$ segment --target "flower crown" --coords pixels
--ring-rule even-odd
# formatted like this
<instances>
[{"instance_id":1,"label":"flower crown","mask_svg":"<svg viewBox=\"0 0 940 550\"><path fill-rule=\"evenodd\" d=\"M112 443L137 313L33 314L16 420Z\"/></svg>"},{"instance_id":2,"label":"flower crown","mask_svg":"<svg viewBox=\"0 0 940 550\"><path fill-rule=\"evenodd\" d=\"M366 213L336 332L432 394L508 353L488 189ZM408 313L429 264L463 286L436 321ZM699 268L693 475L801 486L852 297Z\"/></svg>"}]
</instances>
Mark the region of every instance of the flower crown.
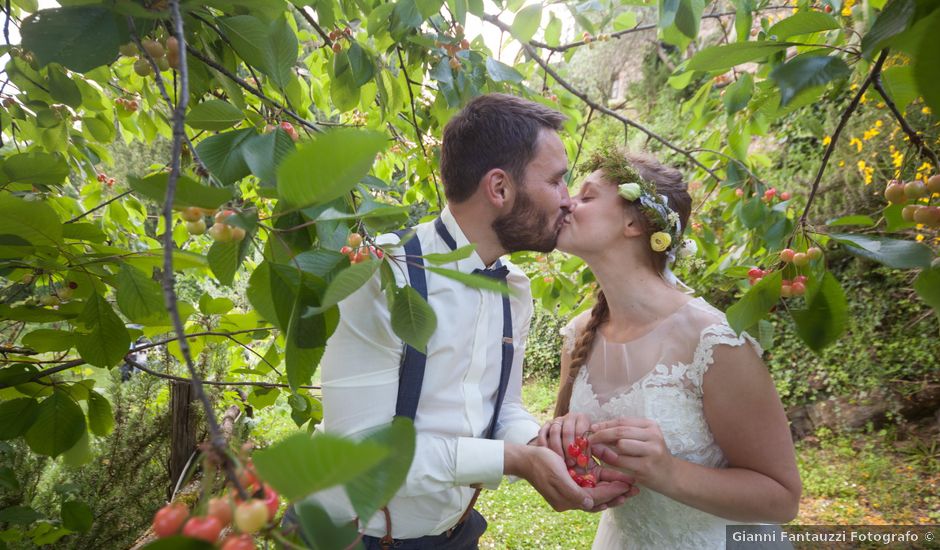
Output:
<instances>
[{"instance_id":1,"label":"flower crown","mask_svg":"<svg viewBox=\"0 0 940 550\"><path fill-rule=\"evenodd\" d=\"M683 244L681 240L682 230L680 217L668 204L668 198L657 192L655 185L643 179L624 153L614 145L607 144L594 151L582 167L583 172L592 172L599 169L603 170L607 179L618 186L618 194L626 200L634 202L656 230L650 237L650 247L657 252L665 252L674 258L675 251Z\"/></svg>"},{"instance_id":2,"label":"flower crown","mask_svg":"<svg viewBox=\"0 0 940 550\"><path fill-rule=\"evenodd\" d=\"M681 243L681 221L679 215L668 206L668 198L657 192L652 184L643 180L636 174L634 181L618 184L618 195L631 202L638 202L637 206L646 217L658 230L650 236L650 244L652 249L657 252L665 252Z\"/></svg>"}]
</instances>

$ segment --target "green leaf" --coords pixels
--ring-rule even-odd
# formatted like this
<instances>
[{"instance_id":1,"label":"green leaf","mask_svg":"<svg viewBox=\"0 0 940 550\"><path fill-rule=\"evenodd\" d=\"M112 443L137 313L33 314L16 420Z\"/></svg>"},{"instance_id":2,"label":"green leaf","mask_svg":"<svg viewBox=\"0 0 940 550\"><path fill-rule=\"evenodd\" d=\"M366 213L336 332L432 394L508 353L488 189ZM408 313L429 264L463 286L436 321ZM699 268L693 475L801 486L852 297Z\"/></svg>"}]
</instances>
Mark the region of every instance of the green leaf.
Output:
<instances>
[{"instance_id":1,"label":"green leaf","mask_svg":"<svg viewBox=\"0 0 940 550\"><path fill-rule=\"evenodd\" d=\"M241 151L245 162L253 174L261 180L262 184L268 186L275 186L277 168L283 160L297 148L288 133L280 128L265 134L258 134L247 139L241 146Z\"/></svg>"},{"instance_id":2,"label":"green leaf","mask_svg":"<svg viewBox=\"0 0 940 550\"><path fill-rule=\"evenodd\" d=\"M88 400L88 423L92 433L98 436L105 436L111 433L114 428L114 419L111 405L108 399L93 390L90 390Z\"/></svg>"},{"instance_id":3,"label":"green leaf","mask_svg":"<svg viewBox=\"0 0 940 550\"><path fill-rule=\"evenodd\" d=\"M727 114L731 115L747 107L753 93L753 76L749 73L744 73L735 83L727 87L722 99L726 109Z\"/></svg>"},{"instance_id":4,"label":"green leaf","mask_svg":"<svg viewBox=\"0 0 940 550\"><path fill-rule=\"evenodd\" d=\"M696 54L688 61L687 69L705 71L724 70L739 64L759 60L793 45L787 42L778 42L759 41L751 42L735 43L704 48Z\"/></svg>"},{"instance_id":5,"label":"green leaf","mask_svg":"<svg viewBox=\"0 0 940 550\"><path fill-rule=\"evenodd\" d=\"M56 388L53 394L43 400L39 405L37 418L26 433L25 439L31 450L37 454L55 457L66 451L78 442L85 430L85 419L81 407L70 397L66 391Z\"/></svg>"},{"instance_id":6,"label":"green leaf","mask_svg":"<svg viewBox=\"0 0 940 550\"><path fill-rule=\"evenodd\" d=\"M209 209L217 208L217 207L233 198L233 191L229 188L210 187L202 185L189 177L181 175L177 182L173 205L176 209L191 206ZM160 204L165 201L169 174L165 173L158 173L142 178L132 176L128 177L129 185L135 192Z\"/></svg>"},{"instance_id":7,"label":"green leaf","mask_svg":"<svg viewBox=\"0 0 940 550\"><path fill-rule=\"evenodd\" d=\"M486 66L487 72L492 79L497 82L507 81L517 83L521 83L524 77L515 69L491 57L487 57L486 62Z\"/></svg>"},{"instance_id":8,"label":"green leaf","mask_svg":"<svg viewBox=\"0 0 940 550\"><path fill-rule=\"evenodd\" d=\"M425 269L430 272L435 273L453 279L470 287L508 295L509 291L508 285L502 282L483 275L461 272L456 270L431 266L427 266Z\"/></svg>"},{"instance_id":9,"label":"green leaf","mask_svg":"<svg viewBox=\"0 0 940 550\"><path fill-rule=\"evenodd\" d=\"M369 260L352 265L338 273L328 287L324 294L323 299L319 307L310 309L304 315L318 314L335 305L356 291L370 280L383 262L375 260Z\"/></svg>"},{"instance_id":10,"label":"green leaf","mask_svg":"<svg viewBox=\"0 0 940 550\"><path fill-rule=\"evenodd\" d=\"M511 34L518 40L524 43L528 43L532 38L540 26L542 13L542 6L540 3L526 6L516 13L510 29Z\"/></svg>"},{"instance_id":11,"label":"green leaf","mask_svg":"<svg viewBox=\"0 0 940 550\"><path fill-rule=\"evenodd\" d=\"M769 28L767 32L768 36L776 36L776 40L783 40L792 36L812 33L839 28L839 23L834 17L821 11L805 10L801 10L795 14L778 22Z\"/></svg>"},{"instance_id":12,"label":"green leaf","mask_svg":"<svg viewBox=\"0 0 940 550\"><path fill-rule=\"evenodd\" d=\"M57 67L50 67L48 80L49 84L49 94L58 102L63 103L74 108L78 108L82 103L82 96L77 84L63 71Z\"/></svg>"},{"instance_id":13,"label":"green leaf","mask_svg":"<svg viewBox=\"0 0 940 550\"><path fill-rule=\"evenodd\" d=\"M929 107L936 113L940 111L940 73L937 69L936 61L940 58L940 33L934 31L925 33L917 49L917 53L913 58L913 73L918 89ZM930 18L932 21L931 28L936 29L940 22L940 10Z\"/></svg>"},{"instance_id":14,"label":"green leaf","mask_svg":"<svg viewBox=\"0 0 940 550\"><path fill-rule=\"evenodd\" d=\"M112 63L118 56L118 47L127 40L127 31L122 16L106 7L88 6L75 6L40 10L24 19L20 29L23 47L33 52L40 66L56 62L74 71L83 73L100 66Z\"/></svg>"},{"instance_id":15,"label":"green leaf","mask_svg":"<svg viewBox=\"0 0 940 550\"><path fill-rule=\"evenodd\" d=\"M388 456L367 472L347 483L345 487L354 509L359 517L371 517L381 507L388 503L405 480L415 454L416 436L414 425L410 419L402 417L395 417L391 424L368 436L367 440L381 444L390 450Z\"/></svg>"},{"instance_id":16,"label":"green leaf","mask_svg":"<svg viewBox=\"0 0 940 550\"><path fill-rule=\"evenodd\" d=\"M375 72L375 66L369 54L362 48L358 42L353 41L350 46L346 51L348 58L349 68L354 84L358 87L363 85L370 81L373 77Z\"/></svg>"},{"instance_id":17,"label":"green leaf","mask_svg":"<svg viewBox=\"0 0 940 550\"><path fill-rule=\"evenodd\" d=\"M116 301L120 309L132 322L141 324L146 326L170 324L163 294L160 284L140 270L125 264L121 264L117 277Z\"/></svg>"},{"instance_id":18,"label":"green leaf","mask_svg":"<svg viewBox=\"0 0 940 550\"><path fill-rule=\"evenodd\" d=\"M739 334L757 324L780 299L780 291L782 280L782 275L780 271L776 271L759 280L740 300L727 309L727 318L729 325Z\"/></svg>"},{"instance_id":19,"label":"green leaf","mask_svg":"<svg viewBox=\"0 0 940 550\"><path fill-rule=\"evenodd\" d=\"M397 41L403 40L408 33L413 29L419 26L424 20L419 10L415 0L398 0L392 13L390 19L390 33L393 39Z\"/></svg>"},{"instance_id":20,"label":"green leaf","mask_svg":"<svg viewBox=\"0 0 940 550\"><path fill-rule=\"evenodd\" d=\"M475 244L469 244L446 253L433 253L425 254L423 257L426 262L437 264L441 264L454 262L468 258L472 255L475 249Z\"/></svg>"},{"instance_id":21,"label":"green leaf","mask_svg":"<svg viewBox=\"0 0 940 550\"><path fill-rule=\"evenodd\" d=\"M333 523L328 513L322 507L312 502L302 501L294 505L299 523L306 542L312 545L313 550L326 550L350 547L358 536L356 525L348 522L338 526Z\"/></svg>"},{"instance_id":22,"label":"green leaf","mask_svg":"<svg viewBox=\"0 0 940 550\"><path fill-rule=\"evenodd\" d=\"M875 225L875 220L869 216L865 215L850 215L837 218L826 222L826 225L830 227L849 226L859 226L870 227Z\"/></svg>"},{"instance_id":23,"label":"green leaf","mask_svg":"<svg viewBox=\"0 0 940 550\"><path fill-rule=\"evenodd\" d=\"M544 32L544 42L550 45L559 45L561 40L562 24L560 19L550 12L550 18ZM620 15L621 17L627 15L629 12ZM614 24L616 28L617 21L615 20Z\"/></svg>"},{"instance_id":24,"label":"green leaf","mask_svg":"<svg viewBox=\"0 0 940 550\"><path fill-rule=\"evenodd\" d=\"M226 132L209 137L196 144L196 152L212 174L224 185L230 185L249 175L251 172L242 154L241 147L244 142L256 134L255 130L250 128Z\"/></svg>"},{"instance_id":25,"label":"green leaf","mask_svg":"<svg viewBox=\"0 0 940 550\"><path fill-rule=\"evenodd\" d=\"M631 11L627 11L618 15L613 22L613 28L615 32L628 29L631 29L637 26L637 16L635 12Z\"/></svg>"},{"instance_id":26,"label":"green leaf","mask_svg":"<svg viewBox=\"0 0 940 550\"><path fill-rule=\"evenodd\" d=\"M914 283L914 289L923 300L936 311L940 312L940 268L933 268L931 269L926 269L920 272Z\"/></svg>"},{"instance_id":27,"label":"green leaf","mask_svg":"<svg viewBox=\"0 0 940 550\"><path fill-rule=\"evenodd\" d=\"M873 55L887 45L892 38L906 30L912 21L917 8L915 0L892 0L878 16L868 33L863 37L861 42L862 48L861 52L862 56L871 59Z\"/></svg>"},{"instance_id":28,"label":"green leaf","mask_svg":"<svg viewBox=\"0 0 940 550\"><path fill-rule=\"evenodd\" d=\"M0 510L0 522L21 525L29 525L38 520L43 518L44 516L28 506L11 506Z\"/></svg>"},{"instance_id":29,"label":"green leaf","mask_svg":"<svg viewBox=\"0 0 940 550\"><path fill-rule=\"evenodd\" d=\"M388 455L389 449L377 443L369 441L358 443L328 434L318 434L315 438L299 432L282 440L270 447L256 452L253 457L254 464L260 477L290 501L301 499L319 490L348 482L363 474L382 460Z\"/></svg>"},{"instance_id":30,"label":"green leaf","mask_svg":"<svg viewBox=\"0 0 940 550\"><path fill-rule=\"evenodd\" d=\"M831 234L831 238L845 245L846 250L852 253L897 269L913 269L929 267L934 255L932 250L924 244L912 241L892 239L878 236L846 234Z\"/></svg>"},{"instance_id":31,"label":"green leaf","mask_svg":"<svg viewBox=\"0 0 940 550\"><path fill-rule=\"evenodd\" d=\"M79 335L75 346L81 358L91 365L101 367L110 367L119 363L128 352L131 341L130 336L124 323L113 310L110 304L96 292L89 297L84 309L78 318L90 332Z\"/></svg>"},{"instance_id":32,"label":"green leaf","mask_svg":"<svg viewBox=\"0 0 940 550\"><path fill-rule=\"evenodd\" d=\"M210 99L192 107L186 117L186 123L191 127L197 129L215 131L219 131L227 129L243 120L244 116L241 110L233 105L225 101L217 99Z\"/></svg>"},{"instance_id":33,"label":"green leaf","mask_svg":"<svg viewBox=\"0 0 940 550\"><path fill-rule=\"evenodd\" d=\"M91 509L86 503L79 501L67 501L62 504L61 510L61 514L63 525L66 529L77 532L87 532L91 527L94 519Z\"/></svg>"},{"instance_id":34,"label":"green leaf","mask_svg":"<svg viewBox=\"0 0 940 550\"><path fill-rule=\"evenodd\" d=\"M677 29L688 38L695 39L698 35L701 18L705 4L705 0L680 0L678 8L675 15L675 24Z\"/></svg>"},{"instance_id":35,"label":"green leaf","mask_svg":"<svg viewBox=\"0 0 940 550\"><path fill-rule=\"evenodd\" d=\"M22 183L29 185L57 185L62 183L69 174L69 166L63 157L56 153L49 153L38 151L14 154L4 158L2 168L8 178L11 182Z\"/></svg>"},{"instance_id":36,"label":"green leaf","mask_svg":"<svg viewBox=\"0 0 940 550\"><path fill-rule=\"evenodd\" d=\"M354 108L359 104L361 93L360 86L356 84L355 78L352 71L347 51L343 50L333 55L333 63L331 67L332 71L330 83L330 96L336 108L342 112L348 111Z\"/></svg>"},{"instance_id":37,"label":"green leaf","mask_svg":"<svg viewBox=\"0 0 940 550\"><path fill-rule=\"evenodd\" d=\"M259 70L263 71L267 74L267 62L264 50L268 39L268 27L259 19L249 15L236 15L236 16L220 18L217 20L221 28L230 41L235 51L246 63Z\"/></svg>"},{"instance_id":38,"label":"green leaf","mask_svg":"<svg viewBox=\"0 0 940 550\"><path fill-rule=\"evenodd\" d=\"M0 440L6 440L13 439L20 436L25 433L38 417L39 409L39 404L35 399L23 397L7 400L0 404Z\"/></svg>"},{"instance_id":39,"label":"green leaf","mask_svg":"<svg viewBox=\"0 0 940 550\"><path fill-rule=\"evenodd\" d=\"M327 132L304 144L282 161L278 171L278 192L285 201L300 208L327 202L342 196L352 189L370 169L377 154L386 147L386 139L383 134L370 130L343 129Z\"/></svg>"},{"instance_id":40,"label":"green leaf","mask_svg":"<svg viewBox=\"0 0 940 550\"><path fill-rule=\"evenodd\" d=\"M283 16L270 24L267 38L264 43L263 51L265 59L266 72L281 89L286 88L294 76L293 67L297 61L299 44L297 39L297 35Z\"/></svg>"},{"instance_id":41,"label":"green leaf","mask_svg":"<svg viewBox=\"0 0 940 550\"><path fill-rule=\"evenodd\" d=\"M824 85L833 80L846 77L851 74L851 70L845 62L840 58L832 56L801 55L782 65L776 67L770 74L770 78L776 82L781 92L781 106L785 106L801 92L808 89Z\"/></svg>"},{"instance_id":42,"label":"green leaf","mask_svg":"<svg viewBox=\"0 0 940 550\"><path fill-rule=\"evenodd\" d=\"M66 351L72 348L75 344L75 335L69 331L49 329L37 329L27 334L22 337L22 344L38 352Z\"/></svg>"},{"instance_id":43,"label":"green leaf","mask_svg":"<svg viewBox=\"0 0 940 550\"><path fill-rule=\"evenodd\" d=\"M88 432L83 430L80 438L77 443L63 453L61 457L64 465L75 468L83 466L91 462L95 457L91 447Z\"/></svg>"},{"instance_id":44,"label":"green leaf","mask_svg":"<svg viewBox=\"0 0 940 550\"><path fill-rule=\"evenodd\" d=\"M894 102L900 112L904 113L911 102L918 98L920 94L915 81L914 72L914 67L910 65L896 65L885 69L882 73L882 80L884 87Z\"/></svg>"},{"instance_id":45,"label":"green leaf","mask_svg":"<svg viewBox=\"0 0 940 550\"><path fill-rule=\"evenodd\" d=\"M43 245L58 246L62 241L62 224L52 207L42 201L25 201L8 193L4 193L0 198L0 235L14 235L34 245Z\"/></svg>"},{"instance_id":46,"label":"green leaf","mask_svg":"<svg viewBox=\"0 0 940 550\"><path fill-rule=\"evenodd\" d=\"M222 285L229 286L233 283L235 275L240 267L251 246L251 239L249 233L244 240L239 241L221 242L214 242L207 253L210 268Z\"/></svg>"},{"instance_id":47,"label":"green leaf","mask_svg":"<svg viewBox=\"0 0 940 550\"><path fill-rule=\"evenodd\" d=\"M660 29L664 29L673 25L675 21L677 13L680 7L681 0L659 0L659 18L658 25Z\"/></svg>"},{"instance_id":48,"label":"green leaf","mask_svg":"<svg viewBox=\"0 0 940 550\"><path fill-rule=\"evenodd\" d=\"M802 310L792 310L791 313L795 321L798 334L811 349L818 352L837 340L844 331L848 321L848 307L844 291L839 283L832 274L827 271L818 285L811 279L806 295L807 307Z\"/></svg>"},{"instance_id":49,"label":"green leaf","mask_svg":"<svg viewBox=\"0 0 940 550\"><path fill-rule=\"evenodd\" d=\"M199 310L206 315L219 315L224 314L233 309L235 305L231 299L224 297L219 297L213 298L208 294L204 294L200 297L199 304Z\"/></svg>"},{"instance_id":50,"label":"green leaf","mask_svg":"<svg viewBox=\"0 0 940 550\"><path fill-rule=\"evenodd\" d=\"M396 287L394 291L394 301L391 307L391 325L394 332L405 342L419 351L424 351L431 336L436 329L437 324L436 315L425 299L411 286Z\"/></svg>"}]
</instances>

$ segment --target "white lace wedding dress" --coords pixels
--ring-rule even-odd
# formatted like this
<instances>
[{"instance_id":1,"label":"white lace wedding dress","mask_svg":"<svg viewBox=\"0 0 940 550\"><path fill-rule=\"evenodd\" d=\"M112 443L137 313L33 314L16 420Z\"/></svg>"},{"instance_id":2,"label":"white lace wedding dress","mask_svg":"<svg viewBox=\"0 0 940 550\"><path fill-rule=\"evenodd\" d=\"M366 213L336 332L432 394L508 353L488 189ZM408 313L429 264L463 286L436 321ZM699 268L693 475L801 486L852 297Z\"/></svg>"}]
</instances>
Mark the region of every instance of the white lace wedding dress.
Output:
<instances>
[{"instance_id":1,"label":"white lace wedding dress","mask_svg":"<svg viewBox=\"0 0 940 550\"><path fill-rule=\"evenodd\" d=\"M727 463L708 426L703 412L702 391L703 377L711 364L716 349L726 346L752 349L760 355L760 345L746 333L738 337L727 323L725 315L699 297L688 302L645 334L627 343L609 342L598 332L587 364L578 372L572 393L569 411L587 413L595 422L627 416L650 418L658 423L670 451L674 456L709 467L726 467ZM688 506L642 486L639 494L618 507L603 512L593 546L594 549L725 549L725 526L736 523ZM560 330L570 351L576 335L586 324L591 312L584 312Z\"/></svg>"}]
</instances>

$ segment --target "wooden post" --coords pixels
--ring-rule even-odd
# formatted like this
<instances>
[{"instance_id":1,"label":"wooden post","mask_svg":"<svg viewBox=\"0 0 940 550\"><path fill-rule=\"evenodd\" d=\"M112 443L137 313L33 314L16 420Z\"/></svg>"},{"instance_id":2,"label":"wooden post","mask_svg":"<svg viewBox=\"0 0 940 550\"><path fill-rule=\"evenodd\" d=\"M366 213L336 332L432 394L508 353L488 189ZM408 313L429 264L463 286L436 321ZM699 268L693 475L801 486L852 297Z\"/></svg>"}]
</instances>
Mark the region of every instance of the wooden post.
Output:
<instances>
[{"instance_id":1,"label":"wooden post","mask_svg":"<svg viewBox=\"0 0 940 550\"><path fill-rule=\"evenodd\" d=\"M196 433L195 418L191 406L194 402L192 385L188 382L171 381L170 388L171 430L170 447L170 455L168 465L170 483L167 492L167 499L171 499L180 477L183 473L189 460L196 448Z\"/></svg>"}]
</instances>

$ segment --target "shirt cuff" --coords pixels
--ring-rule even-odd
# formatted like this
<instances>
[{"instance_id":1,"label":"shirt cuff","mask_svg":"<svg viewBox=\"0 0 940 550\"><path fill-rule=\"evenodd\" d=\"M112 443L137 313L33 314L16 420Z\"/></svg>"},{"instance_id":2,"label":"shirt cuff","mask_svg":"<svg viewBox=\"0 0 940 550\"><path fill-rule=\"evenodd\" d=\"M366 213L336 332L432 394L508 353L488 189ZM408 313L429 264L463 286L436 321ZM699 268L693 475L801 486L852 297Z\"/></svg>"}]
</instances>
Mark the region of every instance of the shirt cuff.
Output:
<instances>
[{"instance_id":1,"label":"shirt cuff","mask_svg":"<svg viewBox=\"0 0 940 550\"><path fill-rule=\"evenodd\" d=\"M460 437L457 442L456 465L456 485L461 486L479 486L486 489L495 490L499 485L503 475L504 459L504 446L503 441L485 439Z\"/></svg>"},{"instance_id":2,"label":"shirt cuff","mask_svg":"<svg viewBox=\"0 0 940 550\"><path fill-rule=\"evenodd\" d=\"M538 436L541 427L537 422L525 420L527 421L519 421L508 427L504 433L502 439L508 442L523 445L525 445Z\"/></svg>"}]
</instances>

